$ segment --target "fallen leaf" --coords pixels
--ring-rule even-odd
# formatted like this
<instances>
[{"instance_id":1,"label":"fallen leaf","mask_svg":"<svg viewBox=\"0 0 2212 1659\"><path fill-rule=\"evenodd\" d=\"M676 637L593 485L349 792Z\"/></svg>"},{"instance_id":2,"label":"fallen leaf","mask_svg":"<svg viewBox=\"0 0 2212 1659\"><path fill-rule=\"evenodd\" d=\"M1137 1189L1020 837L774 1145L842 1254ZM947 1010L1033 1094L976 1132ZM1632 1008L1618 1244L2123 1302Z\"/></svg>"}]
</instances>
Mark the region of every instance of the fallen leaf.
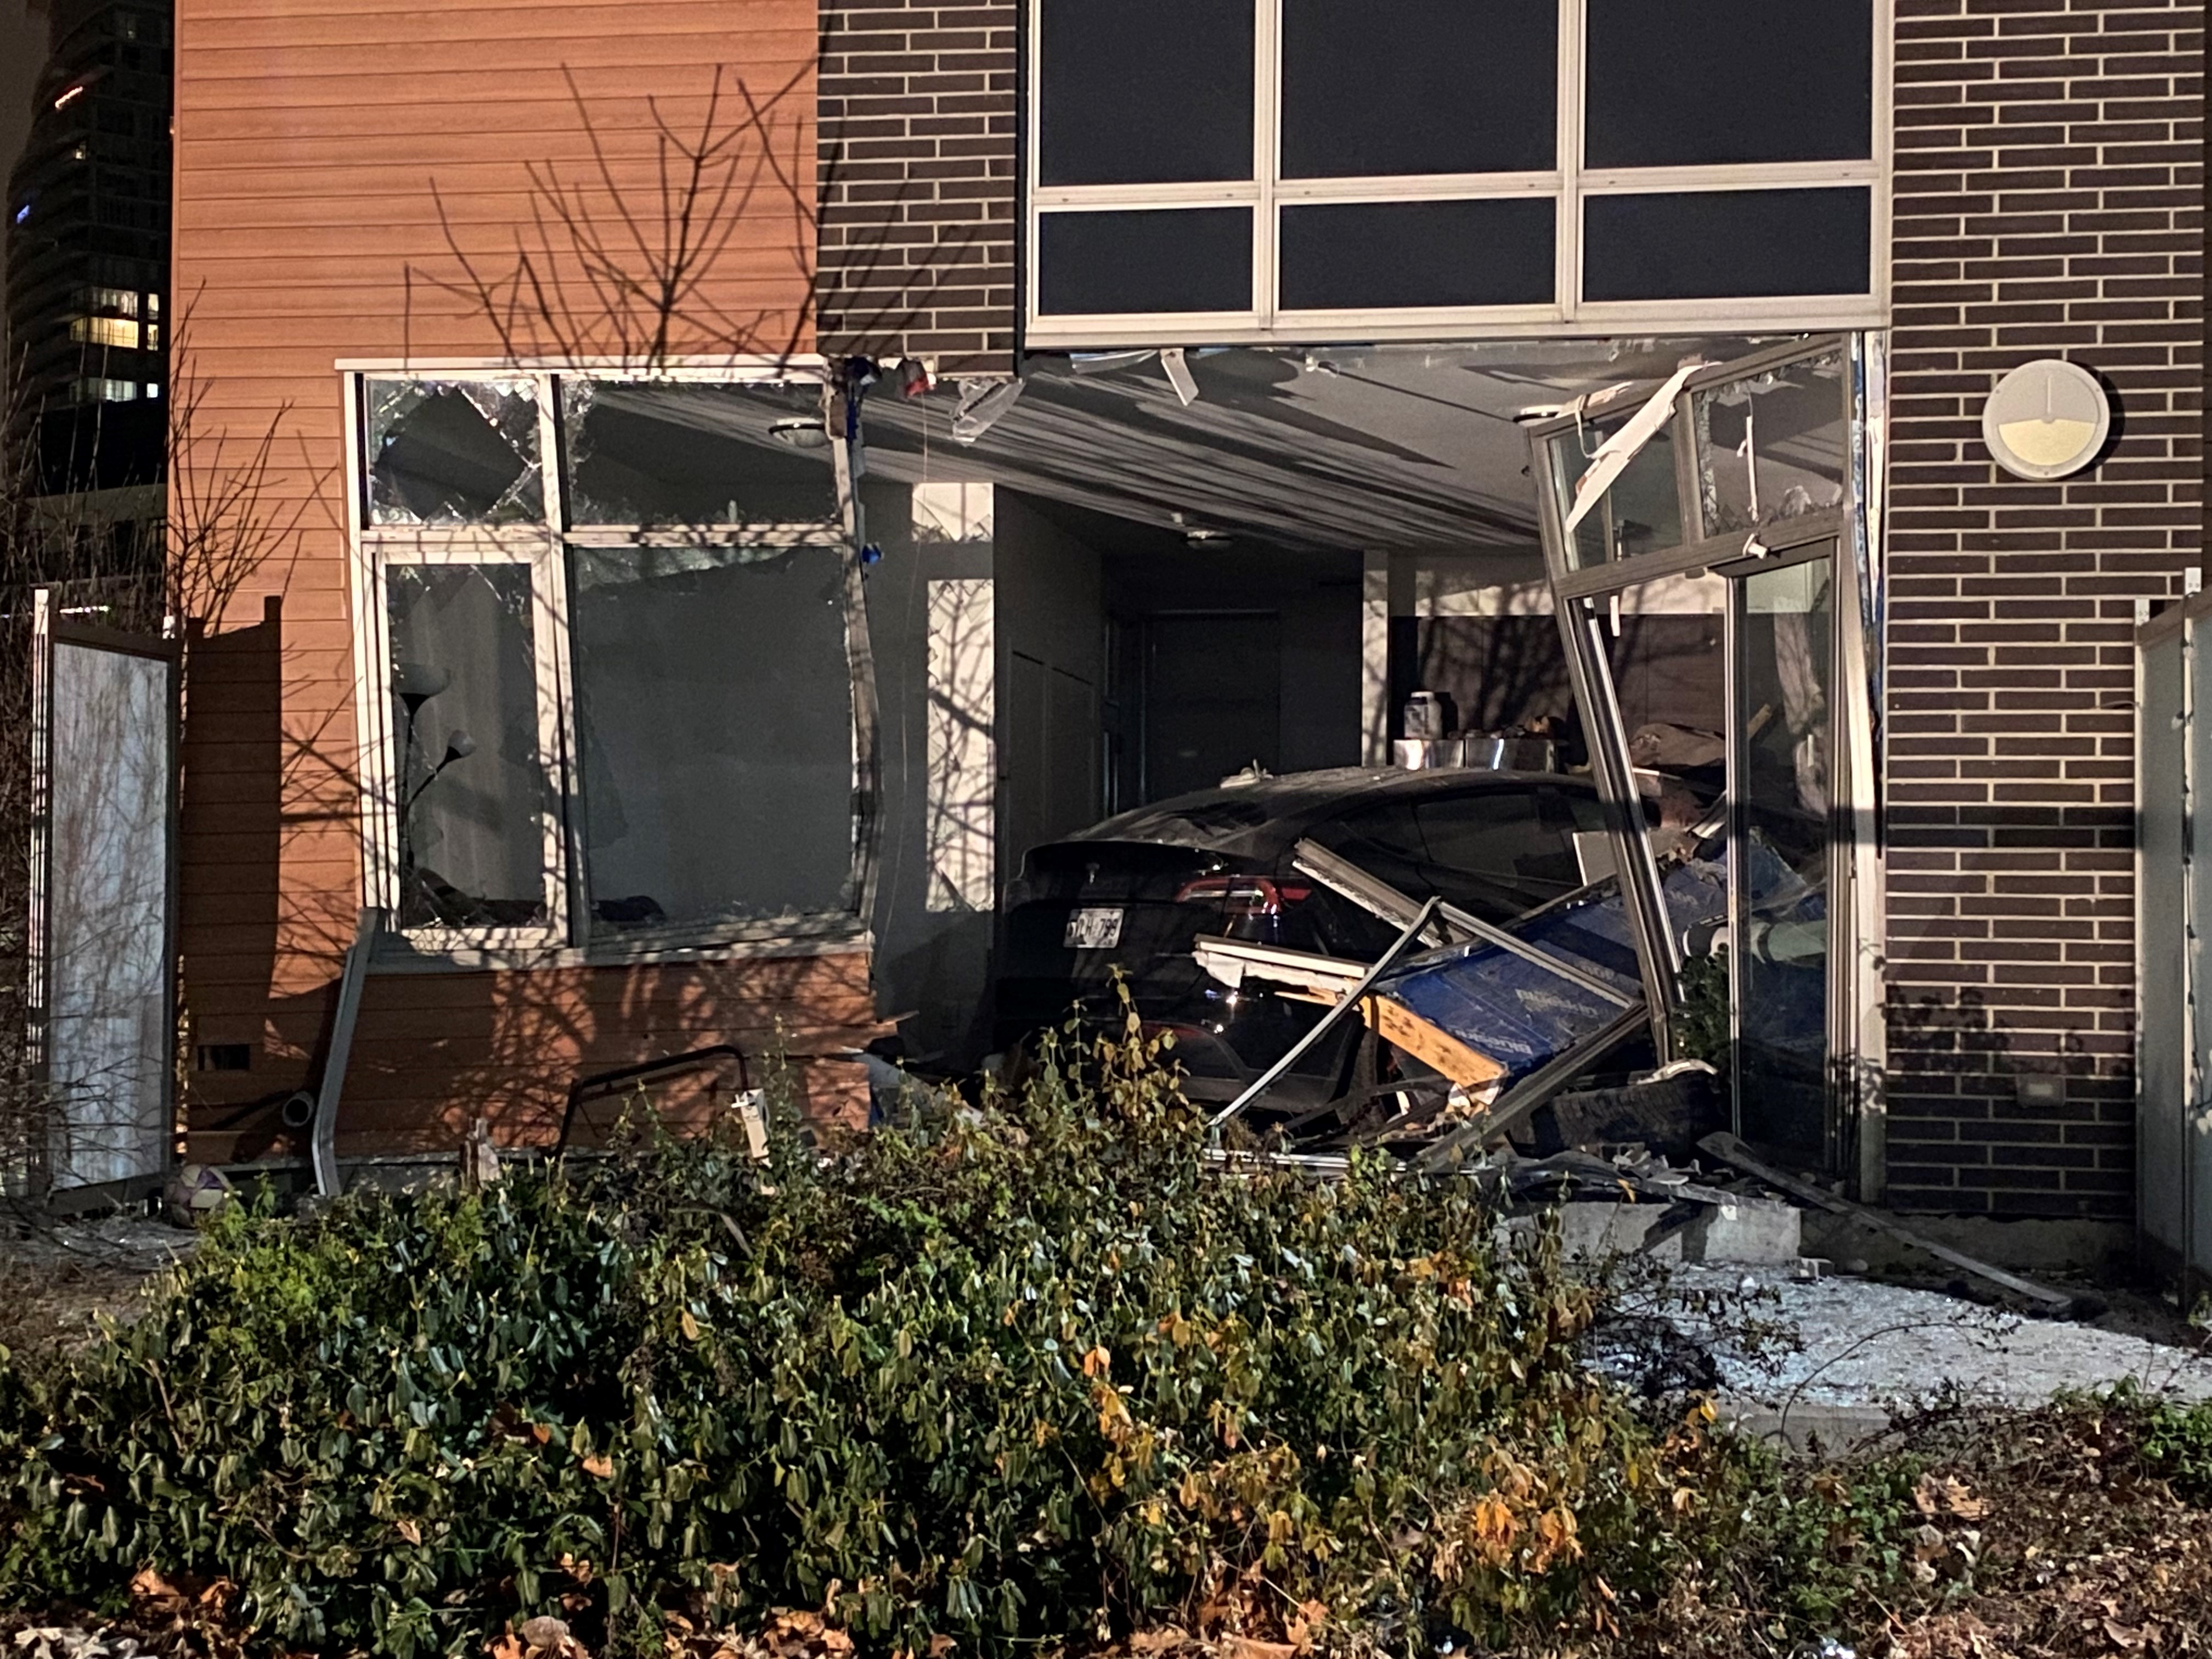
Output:
<instances>
[{"instance_id":1,"label":"fallen leaf","mask_svg":"<svg viewBox=\"0 0 2212 1659\"><path fill-rule=\"evenodd\" d=\"M550 1443L551 1431L548 1425L532 1422L528 1426L528 1431L532 1437L541 1445Z\"/></svg>"},{"instance_id":2,"label":"fallen leaf","mask_svg":"<svg viewBox=\"0 0 2212 1659\"><path fill-rule=\"evenodd\" d=\"M1231 1635L1223 1638L1218 1646L1224 1659L1296 1659L1297 1650L1291 1644L1263 1641L1241 1636Z\"/></svg>"},{"instance_id":3,"label":"fallen leaf","mask_svg":"<svg viewBox=\"0 0 2212 1659\"><path fill-rule=\"evenodd\" d=\"M1110 1370L1110 1352L1103 1346L1095 1346L1082 1356L1081 1369L1085 1377L1097 1377L1108 1375Z\"/></svg>"},{"instance_id":4,"label":"fallen leaf","mask_svg":"<svg viewBox=\"0 0 2212 1659\"><path fill-rule=\"evenodd\" d=\"M526 1647L533 1650L550 1651L559 1650L569 1638L569 1628L563 1620L546 1615L539 1615L525 1621L517 1632Z\"/></svg>"},{"instance_id":5,"label":"fallen leaf","mask_svg":"<svg viewBox=\"0 0 2212 1659\"><path fill-rule=\"evenodd\" d=\"M679 1317L679 1327L684 1338L690 1341L697 1341L701 1335L701 1326L688 1308L681 1312Z\"/></svg>"},{"instance_id":6,"label":"fallen leaf","mask_svg":"<svg viewBox=\"0 0 2212 1659\"><path fill-rule=\"evenodd\" d=\"M1953 1515L1969 1521L1981 1518L1988 1512L1985 1501L1974 1496L1970 1487L1954 1476L1947 1476L1942 1482L1942 1493L1945 1505Z\"/></svg>"},{"instance_id":7,"label":"fallen leaf","mask_svg":"<svg viewBox=\"0 0 2212 1659\"><path fill-rule=\"evenodd\" d=\"M2142 1649L2147 1642L2146 1632L2142 1629L2127 1626L2109 1617L2103 1621L2104 1632L2115 1646L2124 1650L2131 1651Z\"/></svg>"},{"instance_id":8,"label":"fallen leaf","mask_svg":"<svg viewBox=\"0 0 2212 1659\"><path fill-rule=\"evenodd\" d=\"M604 1453L583 1459L581 1466L586 1473L598 1479L605 1480L611 1477L613 1468L611 1457Z\"/></svg>"},{"instance_id":9,"label":"fallen leaf","mask_svg":"<svg viewBox=\"0 0 2212 1659\"><path fill-rule=\"evenodd\" d=\"M527 1650L524 1644L511 1632L506 1632L485 1644L485 1652L494 1659L525 1659Z\"/></svg>"},{"instance_id":10,"label":"fallen leaf","mask_svg":"<svg viewBox=\"0 0 2212 1659\"><path fill-rule=\"evenodd\" d=\"M176 1599L179 1592L151 1568L143 1568L132 1577L129 1588L134 1595L149 1599Z\"/></svg>"},{"instance_id":11,"label":"fallen leaf","mask_svg":"<svg viewBox=\"0 0 2212 1659\"><path fill-rule=\"evenodd\" d=\"M396 1530L409 1544L418 1546L422 1543L422 1534L419 1525L410 1519L401 1519L395 1522Z\"/></svg>"},{"instance_id":12,"label":"fallen leaf","mask_svg":"<svg viewBox=\"0 0 2212 1659\"><path fill-rule=\"evenodd\" d=\"M1170 1626L1156 1630L1134 1632L1129 1638L1128 1645L1133 1652L1141 1654L1154 1653L1187 1644L1192 1639L1187 1632L1177 1626Z\"/></svg>"},{"instance_id":13,"label":"fallen leaf","mask_svg":"<svg viewBox=\"0 0 2212 1659\"><path fill-rule=\"evenodd\" d=\"M927 1646L928 1659L941 1659L953 1651L957 1644L951 1636L939 1632L932 1635Z\"/></svg>"}]
</instances>

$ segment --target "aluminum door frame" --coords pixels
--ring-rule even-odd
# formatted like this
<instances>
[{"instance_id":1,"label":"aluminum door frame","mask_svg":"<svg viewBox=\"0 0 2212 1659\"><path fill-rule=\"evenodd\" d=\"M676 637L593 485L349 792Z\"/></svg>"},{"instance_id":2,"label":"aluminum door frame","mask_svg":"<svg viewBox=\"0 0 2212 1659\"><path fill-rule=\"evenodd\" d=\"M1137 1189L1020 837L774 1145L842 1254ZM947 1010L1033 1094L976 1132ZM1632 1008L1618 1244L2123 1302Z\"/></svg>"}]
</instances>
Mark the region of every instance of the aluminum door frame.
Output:
<instances>
[{"instance_id":1,"label":"aluminum door frame","mask_svg":"<svg viewBox=\"0 0 2212 1659\"><path fill-rule=\"evenodd\" d=\"M1835 548L1834 706L1831 712L1832 791L1827 1147L1832 1171L1848 1177L1863 1201L1879 1201L1886 1181L1881 1076L1884 1060L1879 697L1881 630L1880 542L1886 428L1884 348L1878 336L1857 333L1801 338L1698 370L1678 389L1670 415L1683 544L1585 569L1574 567L1551 468L1550 441L1587 424L1580 408L1528 428L1547 577L1596 781L1605 801L1660 1063L1675 1057L1674 1016L1681 1006L1681 949L1669 922L1601 631L1610 601L1623 591L1670 574L1704 574L1748 557L1770 563L1818 543ZM1695 451L1692 399L1702 391L1772 368L1840 352L1846 368L1838 390L1847 448L1840 505L1741 532L1707 534ZM1730 584L1726 674L1733 680L1738 584ZM1733 769L1737 734L1725 732Z\"/></svg>"}]
</instances>

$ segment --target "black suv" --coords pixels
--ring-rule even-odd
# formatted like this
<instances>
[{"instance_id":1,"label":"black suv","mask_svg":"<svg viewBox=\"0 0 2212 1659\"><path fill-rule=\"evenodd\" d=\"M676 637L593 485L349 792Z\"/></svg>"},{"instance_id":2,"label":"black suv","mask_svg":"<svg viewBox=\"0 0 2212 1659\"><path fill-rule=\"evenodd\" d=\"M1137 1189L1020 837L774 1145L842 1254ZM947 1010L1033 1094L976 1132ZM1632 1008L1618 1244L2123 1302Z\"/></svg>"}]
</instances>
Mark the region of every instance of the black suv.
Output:
<instances>
[{"instance_id":1,"label":"black suv","mask_svg":"<svg viewBox=\"0 0 2212 1659\"><path fill-rule=\"evenodd\" d=\"M1603 831L1604 811L1588 778L1466 770L1408 772L1346 769L1283 776L1195 793L1121 815L1069 839L1031 850L1007 896L996 1003L998 1045L1009 1048L1079 1012L1086 1021L1110 1019L1115 1010L1110 973L1121 968L1146 1024L1173 1031L1192 1099L1229 1101L1318 1020L1322 1009L1254 985L1233 992L1203 973L1191 956L1194 939L1208 933L1369 962L1389 945L1398 930L1292 867L1296 844L1309 838L1417 901L1434 894L1484 920L1503 924L1584 884L1577 837ZM1351 1021L1303 1058L1271 1098L1291 1111L1334 1100L1349 1086L1359 1024Z\"/></svg>"}]
</instances>

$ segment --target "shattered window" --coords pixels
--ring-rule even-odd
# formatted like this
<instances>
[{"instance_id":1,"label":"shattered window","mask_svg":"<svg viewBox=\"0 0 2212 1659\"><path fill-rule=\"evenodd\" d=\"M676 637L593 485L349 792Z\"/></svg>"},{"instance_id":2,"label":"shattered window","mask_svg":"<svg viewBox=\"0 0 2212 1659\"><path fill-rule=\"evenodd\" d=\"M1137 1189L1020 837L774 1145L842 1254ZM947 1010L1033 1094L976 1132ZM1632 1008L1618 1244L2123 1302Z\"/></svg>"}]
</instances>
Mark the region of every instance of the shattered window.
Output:
<instances>
[{"instance_id":1,"label":"shattered window","mask_svg":"<svg viewBox=\"0 0 2212 1659\"><path fill-rule=\"evenodd\" d=\"M1726 791L1726 580L1709 574L1666 576L1622 588L1604 626L1607 663L1632 764L1644 775L1643 787L1656 801L1662 826L1676 829L1692 823Z\"/></svg>"},{"instance_id":2,"label":"shattered window","mask_svg":"<svg viewBox=\"0 0 2212 1659\"><path fill-rule=\"evenodd\" d=\"M1569 540L1571 560L1576 568L1589 568L1679 545L1684 541L1675 462L1672 420L1642 446L1602 498L1577 522ZM1571 514L1578 500L1577 483L1590 469L1603 442L1638 413L1634 399L1617 414L1587 421L1557 434L1551 441L1553 482L1563 523Z\"/></svg>"},{"instance_id":3,"label":"shattered window","mask_svg":"<svg viewBox=\"0 0 2212 1659\"><path fill-rule=\"evenodd\" d=\"M818 385L666 385L568 380L562 385L568 520L575 526L699 526L831 522L838 514Z\"/></svg>"},{"instance_id":4,"label":"shattered window","mask_svg":"<svg viewBox=\"0 0 2212 1659\"><path fill-rule=\"evenodd\" d=\"M844 555L837 548L631 547L571 547L571 640L584 788L584 855L590 890L590 930L596 939L710 933L744 924L848 912L854 907L854 710L846 631Z\"/></svg>"},{"instance_id":5,"label":"shattered window","mask_svg":"<svg viewBox=\"0 0 2212 1659\"><path fill-rule=\"evenodd\" d=\"M403 929L541 927L551 921L548 896L558 803L542 738L532 572L526 565L511 564L392 565L386 572L399 875L398 921Z\"/></svg>"},{"instance_id":6,"label":"shattered window","mask_svg":"<svg viewBox=\"0 0 2212 1659\"><path fill-rule=\"evenodd\" d=\"M1849 459L1844 357L1838 351L1694 392L1692 400L1702 515L1708 536L1746 530L1844 506Z\"/></svg>"},{"instance_id":7,"label":"shattered window","mask_svg":"<svg viewBox=\"0 0 2212 1659\"><path fill-rule=\"evenodd\" d=\"M366 386L370 520L376 525L493 525L543 521L544 502L539 464L538 416L533 385L527 380L370 380Z\"/></svg>"}]
</instances>

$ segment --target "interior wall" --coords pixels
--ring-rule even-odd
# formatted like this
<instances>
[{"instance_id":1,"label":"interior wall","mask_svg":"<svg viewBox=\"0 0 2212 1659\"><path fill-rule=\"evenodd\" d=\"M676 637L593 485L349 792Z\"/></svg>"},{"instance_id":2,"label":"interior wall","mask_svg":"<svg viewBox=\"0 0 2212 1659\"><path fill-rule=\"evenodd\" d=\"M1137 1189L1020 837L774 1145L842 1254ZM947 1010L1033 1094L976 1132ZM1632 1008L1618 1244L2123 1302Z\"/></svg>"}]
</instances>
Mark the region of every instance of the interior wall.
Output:
<instances>
[{"instance_id":1,"label":"interior wall","mask_svg":"<svg viewBox=\"0 0 2212 1659\"><path fill-rule=\"evenodd\" d=\"M1000 884L1014 878L1026 850L1096 823L1102 812L1100 696L1105 666L1104 558L1097 546L1066 528L1039 503L1013 491L997 492L996 568Z\"/></svg>"}]
</instances>

